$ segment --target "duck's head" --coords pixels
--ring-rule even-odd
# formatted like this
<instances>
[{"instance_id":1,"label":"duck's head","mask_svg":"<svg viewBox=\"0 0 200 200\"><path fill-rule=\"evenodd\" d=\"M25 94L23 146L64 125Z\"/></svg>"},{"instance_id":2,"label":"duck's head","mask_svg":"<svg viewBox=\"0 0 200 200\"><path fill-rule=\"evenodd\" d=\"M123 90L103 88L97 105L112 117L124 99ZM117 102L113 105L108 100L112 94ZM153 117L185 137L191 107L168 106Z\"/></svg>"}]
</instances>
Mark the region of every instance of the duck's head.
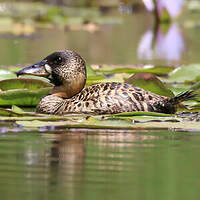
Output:
<instances>
[{"instance_id":1,"label":"duck's head","mask_svg":"<svg viewBox=\"0 0 200 200\"><path fill-rule=\"evenodd\" d=\"M83 89L86 81L86 68L85 61L76 52L68 50L64 50L62 51L58 51L51 54L38 63L32 65L21 70L17 73L17 76L24 75L33 75L45 77L49 79L55 86L52 92L52 94L56 95L56 96L65 98L69 98L78 93Z\"/></svg>"}]
</instances>

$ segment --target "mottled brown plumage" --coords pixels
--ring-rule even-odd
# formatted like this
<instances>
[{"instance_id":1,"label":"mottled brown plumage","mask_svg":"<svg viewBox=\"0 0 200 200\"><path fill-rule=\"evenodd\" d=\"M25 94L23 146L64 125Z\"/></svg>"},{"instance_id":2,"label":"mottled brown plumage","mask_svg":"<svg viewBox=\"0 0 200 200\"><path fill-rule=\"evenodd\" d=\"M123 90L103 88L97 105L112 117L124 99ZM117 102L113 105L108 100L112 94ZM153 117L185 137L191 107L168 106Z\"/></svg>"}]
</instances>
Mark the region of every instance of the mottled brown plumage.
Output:
<instances>
[{"instance_id":1,"label":"mottled brown plumage","mask_svg":"<svg viewBox=\"0 0 200 200\"><path fill-rule=\"evenodd\" d=\"M171 113L175 113L178 104L193 97L192 91L188 91L173 98L158 95L137 87L124 83L115 83L117 82L95 84L87 88L83 89L86 79L86 68L84 60L79 55L73 51L66 50L56 52L48 56L39 63L24 69L18 72L18 75L29 74L35 74L48 77L55 85L52 93L42 98L37 106L37 112L41 113L58 114L64 114L70 112L93 113L105 114L127 112L141 111L152 112ZM35 69L40 67L38 74Z\"/></svg>"}]
</instances>

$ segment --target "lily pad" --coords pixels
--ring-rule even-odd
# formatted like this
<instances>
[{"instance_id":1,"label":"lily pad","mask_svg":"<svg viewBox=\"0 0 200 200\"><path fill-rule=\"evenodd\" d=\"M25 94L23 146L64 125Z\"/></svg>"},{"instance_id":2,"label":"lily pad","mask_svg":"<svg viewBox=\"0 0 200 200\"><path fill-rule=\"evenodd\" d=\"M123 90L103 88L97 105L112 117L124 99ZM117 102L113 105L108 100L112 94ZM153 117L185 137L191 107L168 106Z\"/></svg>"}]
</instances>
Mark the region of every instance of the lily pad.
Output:
<instances>
[{"instance_id":1,"label":"lily pad","mask_svg":"<svg viewBox=\"0 0 200 200\"><path fill-rule=\"evenodd\" d=\"M12 110L11 108L12 112L14 112L20 114L24 114L26 112L24 110L17 106L16 105L12 105Z\"/></svg>"},{"instance_id":2,"label":"lily pad","mask_svg":"<svg viewBox=\"0 0 200 200\"><path fill-rule=\"evenodd\" d=\"M52 87L53 85L49 83L39 80L35 79L27 79L29 78L24 79L20 78L15 78L17 79L8 79L0 81L0 89L3 91L16 89L20 89L25 88L29 90L35 90L47 87Z\"/></svg>"},{"instance_id":3,"label":"lily pad","mask_svg":"<svg viewBox=\"0 0 200 200\"><path fill-rule=\"evenodd\" d=\"M140 72L141 73L137 73L129 78L125 82L133 85L144 89L152 92L159 95L165 96L172 97L174 96L172 92L167 88L166 87L155 75L150 73Z\"/></svg>"},{"instance_id":4,"label":"lily pad","mask_svg":"<svg viewBox=\"0 0 200 200\"><path fill-rule=\"evenodd\" d=\"M54 122L50 121L46 121L34 120L32 121L17 121L15 122L19 125L21 125L25 127L37 127L52 126L62 126L66 125L66 121L56 121Z\"/></svg>"},{"instance_id":5,"label":"lily pad","mask_svg":"<svg viewBox=\"0 0 200 200\"><path fill-rule=\"evenodd\" d=\"M42 121L38 120L28 121L16 121L16 123L25 127L35 127L54 126L63 126L71 128L110 128L114 129L119 128L127 129L131 128L132 124L133 123L128 120L124 119L111 119L101 120L97 118L93 117L89 117L88 119L85 119L77 121L68 120L64 121Z\"/></svg>"},{"instance_id":6,"label":"lily pad","mask_svg":"<svg viewBox=\"0 0 200 200\"><path fill-rule=\"evenodd\" d=\"M179 67L175 69L175 70L170 73L170 77L169 77L168 81L180 82L189 81L195 80L199 75L200 77L200 65L198 64L191 64L193 65Z\"/></svg>"},{"instance_id":7,"label":"lily pad","mask_svg":"<svg viewBox=\"0 0 200 200\"><path fill-rule=\"evenodd\" d=\"M16 74L6 70L2 69L0 69L0 81L6 79L16 78Z\"/></svg>"},{"instance_id":8,"label":"lily pad","mask_svg":"<svg viewBox=\"0 0 200 200\"><path fill-rule=\"evenodd\" d=\"M185 121L180 118L178 119L174 117L168 117L164 118L156 117L146 117L146 120L144 117L138 116L129 118L123 118L117 117L117 118L97 116L93 116L93 117L84 118L76 120L71 119L67 118L62 120L48 121L40 120L38 117L37 120L27 120L29 121L20 120L16 121L17 124L26 127L34 128L48 126L62 126L70 128L79 128L100 129L133 129L164 129L183 130L187 131L192 130L200 131L200 124L199 122L189 121Z\"/></svg>"},{"instance_id":9,"label":"lily pad","mask_svg":"<svg viewBox=\"0 0 200 200\"><path fill-rule=\"evenodd\" d=\"M192 85L190 89L193 90L200 90L200 81L198 82L193 85Z\"/></svg>"},{"instance_id":10,"label":"lily pad","mask_svg":"<svg viewBox=\"0 0 200 200\"><path fill-rule=\"evenodd\" d=\"M87 76L95 76L96 74L96 72L92 69L90 65L86 65L87 69Z\"/></svg>"},{"instance_id":11,"label":"lily pad","mask_svg":"<svg viewBox=\"0 0 200 200\"><path fill-rule=\"evenodd\" d=\"M159 75L165 75L174 70L174 68L172 67L161 66L145 65L141 67L142 66L133 66L129 67L123 66L107 65L103 65L98 69L95 71L107 73L113 74L111 73L131 73L142 72L146 72L153 73Z\"/></svg>"},{"instance_id":12,"label":"lily pad","mask_svg":"<svg viewBox=\"0 0 200 200\"><path fill-rule=\"evenodd\" d=\"M120 113L111 115L114 116L119 116L123 117L124 115L124 117L131 116L152 116L167 117L171 117L175 115L171 114L159 113L153 112L128 112L124 113Z\"/></svg>"},{"instance_id":13,"label":"lily pad","mask_svg":"<svg viewBox=\"0 0 200 200\"><path fill-rule=\"evenodd\" d=\"M49 87L45 88L42 88L37 90L19 89L4 91L0 93L0 105L7 106L11 105L26 106L36 106L41 97L47 94L51 91L51 88Z\"/></svg>"},{"instance_id":14,"label":"lily pad","mask_svg":"<svg viewBox=\"0 0 200 200\"><path fill-rule=\"evenodd\" d=\"M14 105L13 104L12 109L2 108L0 108L0 112L1 120L9 120L9 121L13 119L20 119L24 117L26 117L26 121L27 120L31 117L33 120L35 117L39 117L43 116L41 114L29 113L24 111L20 108ZM5 117L2 117L3 116Z\"/></svg>"},{"instance_id":15,"label":"lily pad","mask_svg":"<svg viewBox=\"0 0 200 200\"><path fill-rule=\"evenodd\" d=\"M194 131L200 131L200 122L187 121L184 121L180 122L162 122L140 123L136 124L135 127L147 129L166 129L177 130Z\"/></svg>"},{"instance_id":16,"label":"lily pad","mask_svg":"<svg viewBox=\"0 0 200 200\"><path fill-rule=\"evenodd\" d=\"M52 84L40 80L34 79L21 79L17 78L15 79L9 79L0 81L0 105L8 106L11 105L30 106L36 106L41 97L49 93L52 88Z\"/></svg>"},{"instance_id":17,"label":"lily pad","mask_svg":"<svg viewBox=\"0 0 200 200\"><path fill-rule=\"evenodd\" d=\"M30 75L23 75L23 78L22 77L22 76L18 78L20 79L34 79L49 83L51 84L49 79L48 79L45 77ZM18 69L18 71L19 71L19 70Z\"/></svg>"},{"instance_id":18,"label":"lily pad","mask_svg":"<svg viewBox=\"0 0 200 200\"><path fill-rule=\"evenodd\" d=\"M11 110L6 109L4 108L0 108L0 116L14 117L12 116L16 117L14 116L19 116L21 115Z\"/></svg>"}]
</instances>

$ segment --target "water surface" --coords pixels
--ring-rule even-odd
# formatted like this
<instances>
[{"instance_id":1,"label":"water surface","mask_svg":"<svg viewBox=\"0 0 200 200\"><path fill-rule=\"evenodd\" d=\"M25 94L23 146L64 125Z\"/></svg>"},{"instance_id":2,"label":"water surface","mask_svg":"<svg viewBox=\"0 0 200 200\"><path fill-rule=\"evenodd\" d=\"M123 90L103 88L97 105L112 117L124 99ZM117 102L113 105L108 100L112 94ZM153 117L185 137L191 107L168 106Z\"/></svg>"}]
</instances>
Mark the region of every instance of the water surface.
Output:
<instances>
[{"instance_id":1,"label":"water surface","mask_svg":"<svg viewBox=\"0 0 200 200\"><path fill-rule=\"evenodd\" d=\"M0 63L2 65L13 65L36 62L54 51L62 49L71 49L77 51L89 64L99 64L103 63L116 64L150 63L163 65L189 63L193 63L200 62L200 59L198 53L200 51L198 35L200 31L198 27L188 28L184 28L183 22L173 22L168 28L161 26L155 27L151 13L143 12L137 12L130 15L120 14L118 12L110 15L114 15L117 22L113 24L102 25L99 30L92 32L81 30L76 31L60 28L56 25L53 29L37 28L32 35L17 35L10 33L6 33L2 32L0 35L0 50L1 54Z\"/></svg>"},{"instance_id":2,"label":"water surface","mask_svg":"<svg viewBox=\"0 0 200 200\"><path fill-rule=\"evenodd\" d=\"M29 132L10 132L2 133L0 137L0 191L2 199L75 199L120 199L124 198L129 199L198 199L199 193L200 176L198 172L200 167L200 160L198 159L200 152L199 142L200 138L198 133L163 131L140 132L130 131L100 131L99 133L89 132L61 130L39 132L35 131Z\"/></svg>"},{"instance_id":3,"label":"water surface","mask_svg":"<svg viewBox=\"0 0 200 200\"><path fill-rule=\"evenodd\" d=\"M127 199L153 200L158 199L166 200L173 199L198 199L200 195L199 187L200 183L200 162L199 158L200 152L200 138L199 133L164 131L128 131L106 130L86 131L71 129L64 129L52 130L40 129L30 130L19 127L7 122L0 122L0 193L2 199L68 199L72 200ZM79 31L71 31L57 28L51 29L37 28L34 34L30 36L16 35L1 32L0 39L1 65L13 65L36 62L53 51L60 49L73 49L82 55L88 63L99 63L122 64L139 63L172 64L200 62L199 52L200 48L198 36L200 30L196 28L184 29L181 23L172 23L167 32L162 32L162 28L158 27L155 35L152 15L145 13L136 13L129 15L117 13L122 20L123 24L114 24L106 25L97 32Z\"/></svg>"}]
</instances>

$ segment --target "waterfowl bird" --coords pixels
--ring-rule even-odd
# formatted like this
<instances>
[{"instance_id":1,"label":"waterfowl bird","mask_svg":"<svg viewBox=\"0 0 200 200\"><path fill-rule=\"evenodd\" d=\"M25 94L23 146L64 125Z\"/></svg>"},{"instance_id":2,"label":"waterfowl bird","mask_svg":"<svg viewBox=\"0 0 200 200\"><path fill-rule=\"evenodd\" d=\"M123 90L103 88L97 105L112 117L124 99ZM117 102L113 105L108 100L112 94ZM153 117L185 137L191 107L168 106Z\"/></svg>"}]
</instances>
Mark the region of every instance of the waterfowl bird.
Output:
<instances>
[{"instance_id":1,"label":"waterfowl bird","mask_svg":"<svg viewBox=\"0 0 200 200\"><path fill-rule=\"evenodd\" d=\"M28 74L46 77L55 85L51 93L40 100L37 106L36 111L40 113L53 114L57 114L61 115L70 112L92 113L105 114L140 111L167 113L175 113L178 105L180 102L191 99L194 95L191 90L171 98L158 95L137 87L124 83L110 82L97 84L84 88L86 80L86 65L84 60L76 52L68 50L58 51L51 54L38 63L20 70L16 75L24 75Z\"/></svg>"}]
</instances>

